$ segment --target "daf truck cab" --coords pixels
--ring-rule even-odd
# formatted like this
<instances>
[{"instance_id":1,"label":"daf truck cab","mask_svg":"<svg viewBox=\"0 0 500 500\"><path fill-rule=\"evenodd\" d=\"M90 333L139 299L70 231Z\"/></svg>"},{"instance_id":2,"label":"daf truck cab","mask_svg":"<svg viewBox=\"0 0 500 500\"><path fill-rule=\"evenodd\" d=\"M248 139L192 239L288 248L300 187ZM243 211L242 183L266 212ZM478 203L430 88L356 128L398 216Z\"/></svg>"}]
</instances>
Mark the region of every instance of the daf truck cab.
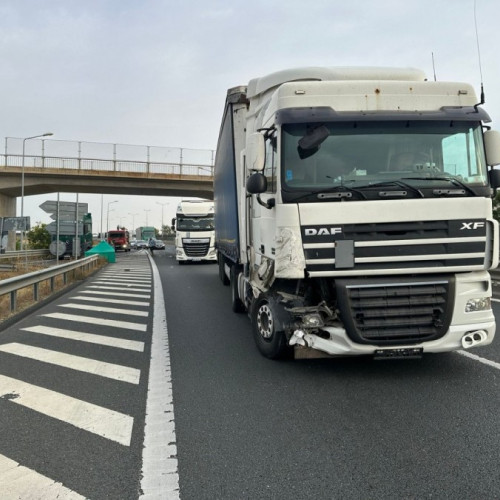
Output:
<instances>
[{"instance_id":1,"label":"daf truck cab","mask_svg":"<svg viewBox=\"0 0 500 500\"><path fill-rule=\"evenodd\" d=\"M367 355L383 358L406 358L490 344L495 334L495 320L491 307L491 282L488 270L498 267L499 248L498 223L492 216L492 197L500 182L499 171L492 168L500 163L500 133L488 129L489 118L474 90L468 83L429 81L421 70L410 68L339 68L300 68L277 72L228 90L215 160L214 188L216 244L221 282L231 287L232 310L249 314L257 347L265 357L277 358L294 353L295 357Z\"/></svg>"}]
</instances>

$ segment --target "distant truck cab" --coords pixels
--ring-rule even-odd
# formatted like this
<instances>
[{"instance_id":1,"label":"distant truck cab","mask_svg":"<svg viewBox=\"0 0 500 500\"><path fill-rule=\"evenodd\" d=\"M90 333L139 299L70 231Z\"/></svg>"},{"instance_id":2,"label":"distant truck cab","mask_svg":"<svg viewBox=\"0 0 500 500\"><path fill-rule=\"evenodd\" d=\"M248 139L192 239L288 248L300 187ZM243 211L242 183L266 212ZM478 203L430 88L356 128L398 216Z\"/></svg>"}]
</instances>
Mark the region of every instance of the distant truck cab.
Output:
<instances>
[{"instance_id":1,"label":"distant truck cab","mask_svg":"<svg viewBox=\"0 0 500 500\"><path fill-rule=\"evenodd\" d=\"M172 229L176 231L175 241L176 253L176 259L179 264L184 264L185 262L208 261L216 262L217 258L214 246L214 205L213 201L207 200L182 200L179 204L177 208L176 218L172 219Z\"/></svg>"},{"instance_id":2,"label":"distant truck cab","mask_svg":"<svg viewBox=\"0 0 500 500\"><path fill-rule=\"evenodd\" d=\"M118 228L115 230L108 231L107 242L115 248L115 251L126 251L124 252L130 251L131 247L130 246L130 242L129 231L124 228Z\"/></svg>"}]
</instances>

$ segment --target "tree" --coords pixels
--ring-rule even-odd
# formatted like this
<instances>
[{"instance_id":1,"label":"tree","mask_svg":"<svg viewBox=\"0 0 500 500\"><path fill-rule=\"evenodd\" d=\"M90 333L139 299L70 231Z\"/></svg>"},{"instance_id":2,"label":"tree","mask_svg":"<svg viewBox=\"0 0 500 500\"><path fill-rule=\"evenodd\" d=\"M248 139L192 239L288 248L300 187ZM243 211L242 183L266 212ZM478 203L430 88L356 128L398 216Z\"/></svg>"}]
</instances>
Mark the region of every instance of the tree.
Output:
<instances>
[{"instance_id":1,"label":"tree","mask_svg":"<svg viewBox=\"0 0 500 500\"><path fill-rule=\"evenodd\" d=\"M175 234L173 230L172 230L170 226L166 226L165 224L162 229L162 233L163 237L168 236L174 235Z\"/></svg>"},{"instance_id":2,"label":"tree","mask_svg":"<svg viewBox=\"0 0 500 500\"><path fill-rule=\"evenodd\" d=\"M493 204L493 218L500 222L500 190L498 190L493 198L492 202Z\"/></svg>"},{"instance_id":3,"label":"tree","mask_svg":"<svg viewBox=\"0 0 500 500\"><path fill-rule=\"evenodd\" d=\"M31 230L26 233L26 236L29 243L29 248L34 249L48 249L50 245L51 241L51 236L49 232L46 228L46 224L38 222Z\"/></svg>"}]
</instances>

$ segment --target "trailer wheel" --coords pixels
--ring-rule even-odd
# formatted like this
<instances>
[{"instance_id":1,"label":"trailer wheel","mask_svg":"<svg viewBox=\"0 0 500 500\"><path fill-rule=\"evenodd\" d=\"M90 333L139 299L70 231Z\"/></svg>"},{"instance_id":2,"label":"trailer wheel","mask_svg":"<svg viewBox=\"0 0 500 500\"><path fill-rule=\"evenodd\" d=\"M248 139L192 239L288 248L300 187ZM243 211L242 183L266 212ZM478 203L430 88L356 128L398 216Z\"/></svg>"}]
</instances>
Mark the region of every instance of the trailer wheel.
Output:
<instances>
[{"instance_id":1,"label":"trailer wheel","mask_svg":"<svg viewBox=\"0 0 500 500\"><path fill-rule=\"evenodd\" d=\"M217 260L218 258L219 273L219 277L221 281L224 286L228 286L230 283L230 281L226 275L224 267L224 258L219 254L218 253Z\"/></svg>"},{"instance_id":2,"label":"trailer wheel","mask_svg":"<svg viewBox=\"0 0 500 500\"><path fill-rule=\"evenodd\" d=\"M272 359L288 358L292 351L290 347L287 343L286 337L282 329L275 310L276 306L267 296L263 295L253 304L251 317L253 334L258 349L263 356Z\"/></svg>"},{"instance_id":3,"label":"trailer wheel","mask_svg":"<svg viewBox=\"0 0 500 500\"><path fill-rule=\"evenodd\" d=\"M233 312L237 313L241 313L245 312L246 308L242 300L240 299L238 291L238 280L239 270L237 265L231 266L230 276L231 296L232 308Z\"/></svg>"}]
</instances>

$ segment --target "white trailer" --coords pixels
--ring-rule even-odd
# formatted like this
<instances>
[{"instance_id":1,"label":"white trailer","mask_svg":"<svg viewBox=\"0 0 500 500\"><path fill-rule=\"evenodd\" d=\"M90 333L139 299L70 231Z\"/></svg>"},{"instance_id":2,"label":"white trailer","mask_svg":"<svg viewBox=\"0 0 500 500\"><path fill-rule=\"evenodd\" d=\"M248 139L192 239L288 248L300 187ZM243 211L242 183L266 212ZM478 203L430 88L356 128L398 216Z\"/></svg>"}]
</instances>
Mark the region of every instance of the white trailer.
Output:
<instances>
[{"instance_id":1,"label":"white trailer","mask_svg":"<svg viewBox=\"0 0 500 500\"><path fill-rule=\"evenodd\" d=\"M499 251L498 225L492 216L492 195L500 183L500 173L491 167L500 164L500 134L484 126L490 120L471 86L467 83L428 81L420 70L389 68L302 68L274 73L228 90L216 155L214 185L216 236L220 279L231 286L233 311L248 311L257 347L263 355L273 359L295 352L296 357L327 355L370 355L382 358L411 357L489 344L495 335L495 321L491 308L491 283L488 270L497 267Z\"/></svg>"},{"instance_id":2,"label":"white trailer","mask_svg":"<svg viewBox=\"0 0 500 500\"><path fill-rule=\"evenodd\" d=\"M215 262L217 258L214 246L214 205L213 201L207 200L182 200L177 207L176 217L172 221L172 227L176 232L175 238L176 258L178 264L183 264L187 262L208 261Z\"/></svg>"}]
</instances>

